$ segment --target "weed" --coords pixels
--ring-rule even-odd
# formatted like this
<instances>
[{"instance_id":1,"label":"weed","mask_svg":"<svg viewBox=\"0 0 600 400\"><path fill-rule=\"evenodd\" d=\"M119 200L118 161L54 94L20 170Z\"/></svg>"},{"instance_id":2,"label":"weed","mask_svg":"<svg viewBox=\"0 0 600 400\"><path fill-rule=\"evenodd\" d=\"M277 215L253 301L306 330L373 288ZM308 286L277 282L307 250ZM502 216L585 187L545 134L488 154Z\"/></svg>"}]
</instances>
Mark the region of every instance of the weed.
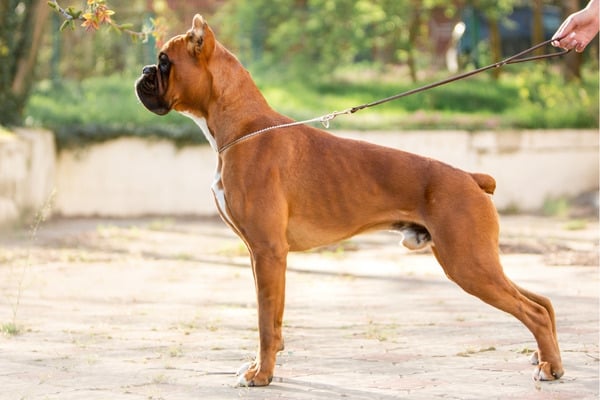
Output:
<instances>
[{"instance_id":1,"label":"weed","mask_svg":"<svg viewBox=\"0 0 600 400\"><path fill-rule=\"evenodd\" d=\"M154 376L152 379L152 384L156 384L159 385L168 383L168 377L163 374L161 374Z\"/></svg>"},{"instance_id":2,"label":"weed","mask_svg":"<svg viewBox=\"0 0 600 400\"><path fill-rule=\"evenodd\" d=\"M457 353L457 356L462 357L469 357L472 355L479 353L487 352L492 351L496 351L496 348L493 346L491 346L486 348L482 348L478 350L472 349L467 349L466 351Z\"/></svg>"},{"instance_id":3,"label":"weed","mask_svg":"<svg viewBox=\"0 0 600 400\"><path fill-rule=\"evenodd\" d=\"M6 323L1 325L0 328L0 332L5 335L10 336L15 336L20 334L21 333L21 329L13 322L9 322L11 323Z\"/></svg>"},{"instance_id":4,"label":"weed","mask_svg":"<svg viewBox=\"0 0 600 400\"><path fill-rule=\"evenodd\" d=\"M530 348L525 347L518 351L518 353L527 355L532 354L535 350L530 349Z\"/></svg>"},{"instance_id":5,"label":"weed","mask_svg":"<svg viewBox=\"0 0 600 400\"><path fill-rule=\"evenodd\" d=\"M211 332L215 332L219 330L220 325L218 319L217 321L213 321L209 322L206 326L206 329Z\"/></svg>"},{"instance_id":6,"label":"weed","mask_svg":"<svg viewBox=\"0 0 600 400\"><path fill-rule=\"evenodd\" d=\"M174 346L173 346L168 349L168 356L172 358L178 358L183 356L183 350L181 344L178 345Z\"/></svg>"},{"instance_id":7,"label":"weed","mask_svg":"<svg viewBox=\"0 0 600 400\"><path fill-rule=\"evenodd\" d=\"M33 222L30 227L28 238L28 243L26 256L20 271L16 271L14 264L11 264L9 280L12 280L13 275L18 274L17 278L16 292L13 300L9 299L12 311L12 318L11 322L3 324L1 328L2 333L15 336L21 332L17 322L18 312L22 297L26 274L32 263L32 247L37 238L37 234L40 227L50 213L56 191L52 190L45 202L35 215Z\"/></svg>"},{"instance_id":8,"label":"weed","mask_svg":"<svg viewBox=\"0 0 600 400\"><path fill-rule=\"evenodd\" d=\"M573 231L576 230L582 230L587 228L587 221L584 219L574 219L569 221L563 226L565 230Z\"/></svg>"},{"instance_id":9,"label":"weed","mask_svg":"<svg viewBox=\"0 0 600 400\"><path fill-rule=\"evenodd\" d=\"M564 217L568 215L570 207L568 200L563 197L558 198L549 198L544 201L543 207L543 211L544 215L551 216L560 217Z\"/></svg>"},{"instance_id":10,"label":"weed","mask_svg":"<svg viewBox=\"0 0 600 400\"><path fill-rule=\"evenodd\" d=\"M370 320L365 334L366 338L370 339L374 339L380 342L384 342L390 340L390 338L397 337L397 326L394 324L377 324Z\"/></svg>"}]
</instances>

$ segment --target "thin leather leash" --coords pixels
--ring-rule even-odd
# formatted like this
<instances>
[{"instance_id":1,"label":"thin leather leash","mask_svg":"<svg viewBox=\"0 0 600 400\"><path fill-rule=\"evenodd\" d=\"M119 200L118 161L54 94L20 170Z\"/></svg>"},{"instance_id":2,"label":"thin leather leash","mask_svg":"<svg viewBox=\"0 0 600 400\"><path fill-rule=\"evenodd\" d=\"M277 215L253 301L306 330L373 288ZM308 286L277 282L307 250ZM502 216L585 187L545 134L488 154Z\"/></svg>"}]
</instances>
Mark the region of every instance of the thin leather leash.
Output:
<instances>
[{"instance_id":1,"label":"thin leather leash","mask_svg":"<svg viewBox=\"0 0 600 400\"><path fill-rule=\"evenodd\" d=\"M494 68L499 68L507 65L552 58L562 56L571 51L567 50L535 56L526 57L520 58L528 54L553 42L561 40L563 38L554 38L540 43L516 54L501 61L467 72L458 75L397 94L392 96L346 109L342 111L337 111L314 118L306 120L287 123L264 128L245 135L225 145L217 151L221 154L233 146L241 142L269 131L277 129L291 127L316 122L320 122L325 128L329 128L330 121L341 115L355 113L366 108L374 107L385 103L428 90L450 83L455 82Z\"/></svg>"}]
</instances>

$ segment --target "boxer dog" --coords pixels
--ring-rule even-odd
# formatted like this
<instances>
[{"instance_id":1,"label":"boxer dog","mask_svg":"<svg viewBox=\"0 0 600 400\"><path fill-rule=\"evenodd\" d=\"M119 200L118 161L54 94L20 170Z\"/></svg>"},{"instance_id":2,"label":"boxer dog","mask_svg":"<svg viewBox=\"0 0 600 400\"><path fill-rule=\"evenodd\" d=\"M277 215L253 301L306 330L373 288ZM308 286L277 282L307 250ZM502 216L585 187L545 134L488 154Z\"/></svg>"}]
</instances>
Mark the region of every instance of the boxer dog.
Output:
<instances>
[{"instance_id":1,"label":"boxer dog","mask_svg":"<svg viewBox=\"0 0 600 400\"><path fill-rule=\"evenodd\" d=\"M214 33L200 15L194 15L192 28L188 32L171 38L160 50L157 65L144 66L142 75L136 82L137 96L146 108L160 116L175 110L193 119L199 126L218 155L216 174L212 188L218 210L222 218L249 248L257 295L259 343L256 359L239 372L238 384L248 386L264 386L272 382L277 352L283 348L282 325L284 307L287 252L304 250L333 243L366 231L382 229L400 231L404 235L403 244L412 250L429 245L446 275L468 293L497 308L513 315L527 327L536 339L538 348L532 358L535 367L534 378L538 380L554 380L564 375L556 332L553 307L548 299L520 288L505 276L499 258L499 227L497 213L490 197L496 187L492 176L466 172L432 159L360 141L340 138L310 126L282 126L292 121L271 108L237 58L215 39Z\"/></svg>"}]
</instances>

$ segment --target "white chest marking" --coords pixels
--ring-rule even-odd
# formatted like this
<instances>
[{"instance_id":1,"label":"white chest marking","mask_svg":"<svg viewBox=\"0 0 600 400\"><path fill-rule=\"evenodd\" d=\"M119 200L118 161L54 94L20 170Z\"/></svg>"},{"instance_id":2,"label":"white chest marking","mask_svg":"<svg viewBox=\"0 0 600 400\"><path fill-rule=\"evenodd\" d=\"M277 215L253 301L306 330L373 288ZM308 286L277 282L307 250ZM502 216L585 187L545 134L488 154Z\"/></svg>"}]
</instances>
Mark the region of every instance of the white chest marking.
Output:
<instances>
[{"instance_id":1,"label":"white chest marking","mask_svg":"<svg viewBox=\"0 0 600 400\"><path fill-rule=\"evenodd\" d=\"M209 143L215 152L217 152L218 148L214 137L210 131L208 127L206 119L202 117L199 117L188 111L181 111L180 113L185 116L191 119L196 123L203 133Z\"/></svg>"},{"instance_id":2,"label":"white chest marking","mask_svg":"<svg viewBox=\"0 0 600 400\"><path fill-rule=\"evenodd\" d=\"M225 195L221 179L220 162L218 164L213 183L211 187L212 191L218 207L223 217L230 225L235 227L231 218L229 214L226 202Z\"/></svg>"},{"instance_id":3,"label":"white chest marking","mask_svg":"<svg viewBox=\"0 0 600 400\"><path fill-rule=\"evenodd\" d=\"M218 160L213 182L211 188L218 207L221 214L227 221L230 225L235 226L228 212L228 209L226 203L224 189L221 180L221 164ZM216 141L209 129L205 118L195 116L195 115L190 112L184 111L181 114L191 119L196 123L203 133L214 151L218 152Z\"/></svg>"}]
</instances>

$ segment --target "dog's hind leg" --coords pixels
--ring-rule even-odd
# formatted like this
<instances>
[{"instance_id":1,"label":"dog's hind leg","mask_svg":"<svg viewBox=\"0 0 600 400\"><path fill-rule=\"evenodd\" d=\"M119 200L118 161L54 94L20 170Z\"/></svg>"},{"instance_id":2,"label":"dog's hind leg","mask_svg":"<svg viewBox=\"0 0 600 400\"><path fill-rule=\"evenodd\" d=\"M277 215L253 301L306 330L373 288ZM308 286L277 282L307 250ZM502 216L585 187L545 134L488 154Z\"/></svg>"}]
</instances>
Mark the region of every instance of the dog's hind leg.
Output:
<instances>
[{"instance_id":1,"label":"dog's hind leg","mask_svg":"<svg viewBox=\"0 0 600 400\"><path fill-rule=\"evenodd\" d=\"M534 301L526 295L504 275L499 261L491 259L487 260L472 259L455 262L453 260L445 261L448 257L437 246L431 246L449 278L456 283L468 293L501 310L511 314L521 321L533 333L538 345L538 350L532 358L532 362L538 364L534 374L534 380L552 380L560 378L564 373L555 331L554 314L550 301L536 294Z\"/></svg>"},{"instance_id":2,"label":"dog's hind leg","mask_svg":"<svg viewBox=\"0 0 600 400\"><path fill-rule=\"evenodd\" d=\"M530 300L542 306L547 310L552 322L554 338L558 344L558 340L556 330L555 313L552 305L549 299L545 297L531 292L517 285L513 281L513 285L519 290L519 292ZM540 359L538 351L535 351L532 355L530 360L533 365L539 365L539 359Z\"/></svg>"},{"instance_id":3,"label":"dog's hind leg","mask_svg":"<svg viewBox=\"0 0 600 400\"><path fill-rule=\"evenodd\" d=\"M548 312L552 322L554 336L556 337L556 332L555 315L553 307L549 299L543 296L536 294L525 289L517 285L513 281L513 285L519 290L519 292L530 300L540 305L545 308Z\"/></svg>"},{"instance_id":4,"label":"dog's hind leg","mask_svg":"<svg viewBox=\"0 0 600 400\"><path fill-rule=\"evenodd\" d=\"M505 275L499 260L498 247L498 228L495 213L491 207L482 206L480 203L472 208L465 208L463 214L454 218L453 224L446 224L429 227L434 244L432 248L435 255L448 277L468 293L501 310L511 314L521 321L532 333L538 344L538 364L533 378L540 380L552 380L560 378L564 373L557 340L553 307L548 299L520 288L513 284ZM465 233L475 232L466 239ZM475 207L477 216L471 212ZM480 224L485 220L485 225Z\"/></svg>"}]
</instances>

